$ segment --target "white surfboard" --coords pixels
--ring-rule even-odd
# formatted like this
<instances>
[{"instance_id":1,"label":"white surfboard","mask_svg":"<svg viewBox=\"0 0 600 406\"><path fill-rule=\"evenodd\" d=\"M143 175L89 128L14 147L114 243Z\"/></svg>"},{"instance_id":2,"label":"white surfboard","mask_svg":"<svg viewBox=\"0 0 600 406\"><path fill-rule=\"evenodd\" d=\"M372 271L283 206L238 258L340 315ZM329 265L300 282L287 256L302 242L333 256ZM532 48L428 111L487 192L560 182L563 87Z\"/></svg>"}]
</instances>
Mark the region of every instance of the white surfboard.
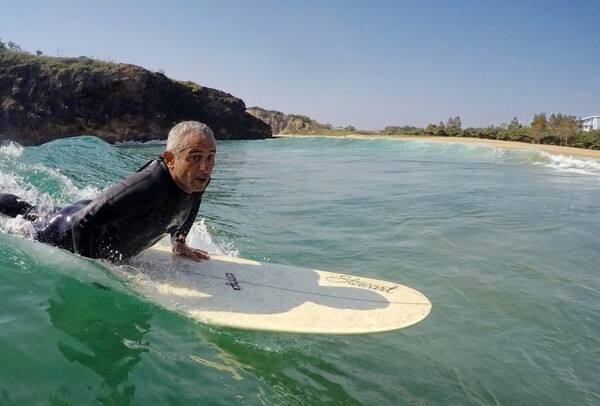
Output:
<instances>
[{"instance_id":1,"label":"white surfboard","mask_svg":"<svg viewBox=\"0 0 600 406\"><path fill-rule=\"evenodd\" d=\"M337 334L352 334L382 332L408 327L424 319L431 310L431 303L426 297L414 289L392 282L330 272L300 268L216 255L212 255L209 261L196 262L173 255L168 246L158 245L133 258L128 265L119 266L116 270L134 289L151 301L207 324L243 329L300 333Z\"/></svg>"}]
</instances>

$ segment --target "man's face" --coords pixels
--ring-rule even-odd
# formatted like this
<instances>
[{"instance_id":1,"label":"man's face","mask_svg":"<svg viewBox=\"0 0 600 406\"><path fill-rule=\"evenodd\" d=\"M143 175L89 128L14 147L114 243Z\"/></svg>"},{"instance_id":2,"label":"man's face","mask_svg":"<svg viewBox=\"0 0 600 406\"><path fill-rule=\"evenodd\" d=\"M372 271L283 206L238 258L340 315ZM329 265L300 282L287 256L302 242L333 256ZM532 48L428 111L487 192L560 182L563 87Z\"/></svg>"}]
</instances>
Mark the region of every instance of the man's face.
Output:
<instances>
[{"instance_id":1,"label":"man's face","mask_svg":"<svg viewBox=\"0 0 600 406\"><path fill-rule=\"evenodd\" d=\"M214 140L208 138L204 138L193 133L189 133L184 136L183 148L176 157L169 151L164 151L163 156L166 164L174 181L184 192L189 193L204 191L208 183L215 163L216 147Z\"/></svg>"}]
</instances>

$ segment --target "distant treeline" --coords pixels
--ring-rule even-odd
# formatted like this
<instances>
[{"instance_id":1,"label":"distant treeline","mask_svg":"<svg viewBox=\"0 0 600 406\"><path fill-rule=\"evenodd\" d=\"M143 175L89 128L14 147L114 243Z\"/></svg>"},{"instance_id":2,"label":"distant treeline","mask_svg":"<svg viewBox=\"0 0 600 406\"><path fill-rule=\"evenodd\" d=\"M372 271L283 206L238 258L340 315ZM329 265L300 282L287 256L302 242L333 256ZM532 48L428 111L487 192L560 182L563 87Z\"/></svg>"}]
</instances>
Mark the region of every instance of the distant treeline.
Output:
<instances>
[{"instance_id":1,"label":"distant treeline","mask_svg":"<svg viewBox=\"0 0 600 406\"><path fill-rule=\"evenodd\" d=\"M488 139L565 146L587 149L600 150L600 131L582 131L581 120L575 116L559 113L548 116L544 113L536 114L529 126L521 124L515 116L510 123L504 123L498 126L490 126L483 128L462 128L462 123L460 117L450 117L446 123L430 124L425 128L413 126L388 126L379 131L356 130L351 124L345 127L334 127L330 124L321 124L306 116L294 115L286 115L280 112L275 112L283 116L296 118L306 124L303 128L295 128L292 133L302 135L335 135L340 136L353 134L416 136L460 137Z\"/></svg>"},{"instance_id":2,"label":"distant treeline","mask_svg":"<svg viewBox=\"0 0 600 406\"><path fill-rule=\"evenodd\" d=\"M565 146L588 149L600 150L600 131L582 131L581 122L577 117L560 113L548 116L544 113L534 115L530 126L522 125L515 116L510 123L482 128L462 128L460 117L450 117L446 123L430 124L425 128L410 126L388 126L381 131L381 135L401 135L455 137L464 137L490 139Z\"/></svg>"}]
</instances>

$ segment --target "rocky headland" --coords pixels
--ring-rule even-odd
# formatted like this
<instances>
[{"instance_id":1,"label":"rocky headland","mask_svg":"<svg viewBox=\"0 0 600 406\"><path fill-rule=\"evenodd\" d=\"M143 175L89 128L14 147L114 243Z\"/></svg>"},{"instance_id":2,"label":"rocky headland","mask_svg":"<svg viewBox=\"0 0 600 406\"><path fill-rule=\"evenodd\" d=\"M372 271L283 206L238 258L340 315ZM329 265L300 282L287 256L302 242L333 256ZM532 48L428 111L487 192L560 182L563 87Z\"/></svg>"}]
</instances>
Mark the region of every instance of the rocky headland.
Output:
<instances>
[{"instance_id":1,"label":"rocky headland","mask_svg":"<svg viewBox=\"0 0 600 406\"><path fill-rule=\"evenodd\" d=\"M0 53L0 139L16 141L23 145L37 145L54 139L80 135L94 135L109 142L142 141L165 138L170 128L178 122L185 120L197 120L205 123L212 128L217 139L261 139L271 137L271 128L263 121L248 113L243 101L227 93L190 82L182 82L171 79L161 73L149 71L139 66L99 61L85 57L73 58L60 58L3 50Z\"/></svg>"},{"instance_id":2,"label":"rocky headland","mask_svg":"<svg viewBox=\"0 0 600 406\"><path fill-rule=\"evenodd\" d=\"M310 118L305 116L291 114L287 114L274 110L266 110L257 106L248 108L249 113L265 122L270 126L273 134L301 134L305 135L314 134L326 134L328 130L331 130L331 125L327 124L321 124Z\"/></svg>"}]
</instances>

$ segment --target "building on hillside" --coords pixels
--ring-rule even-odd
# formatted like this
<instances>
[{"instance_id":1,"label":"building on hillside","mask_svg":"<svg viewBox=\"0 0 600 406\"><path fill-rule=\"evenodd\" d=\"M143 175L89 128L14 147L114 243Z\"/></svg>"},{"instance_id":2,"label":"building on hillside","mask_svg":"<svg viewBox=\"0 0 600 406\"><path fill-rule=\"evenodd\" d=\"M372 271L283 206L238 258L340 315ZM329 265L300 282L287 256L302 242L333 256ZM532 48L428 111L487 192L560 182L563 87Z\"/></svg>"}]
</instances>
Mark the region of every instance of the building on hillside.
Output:
<instances>
[{"instance_id":1,"label":"building on hillside","mask_svg":"<svg viewBox=\"0 0 600 406\"><path fill-rule=\"evenodd\" d=\"M582 118L581 122L582 124L582 130L585 131L600 130L600 115L595 115L597 116L589 116L591 117Z\"/></svg>"}]
</instances>

